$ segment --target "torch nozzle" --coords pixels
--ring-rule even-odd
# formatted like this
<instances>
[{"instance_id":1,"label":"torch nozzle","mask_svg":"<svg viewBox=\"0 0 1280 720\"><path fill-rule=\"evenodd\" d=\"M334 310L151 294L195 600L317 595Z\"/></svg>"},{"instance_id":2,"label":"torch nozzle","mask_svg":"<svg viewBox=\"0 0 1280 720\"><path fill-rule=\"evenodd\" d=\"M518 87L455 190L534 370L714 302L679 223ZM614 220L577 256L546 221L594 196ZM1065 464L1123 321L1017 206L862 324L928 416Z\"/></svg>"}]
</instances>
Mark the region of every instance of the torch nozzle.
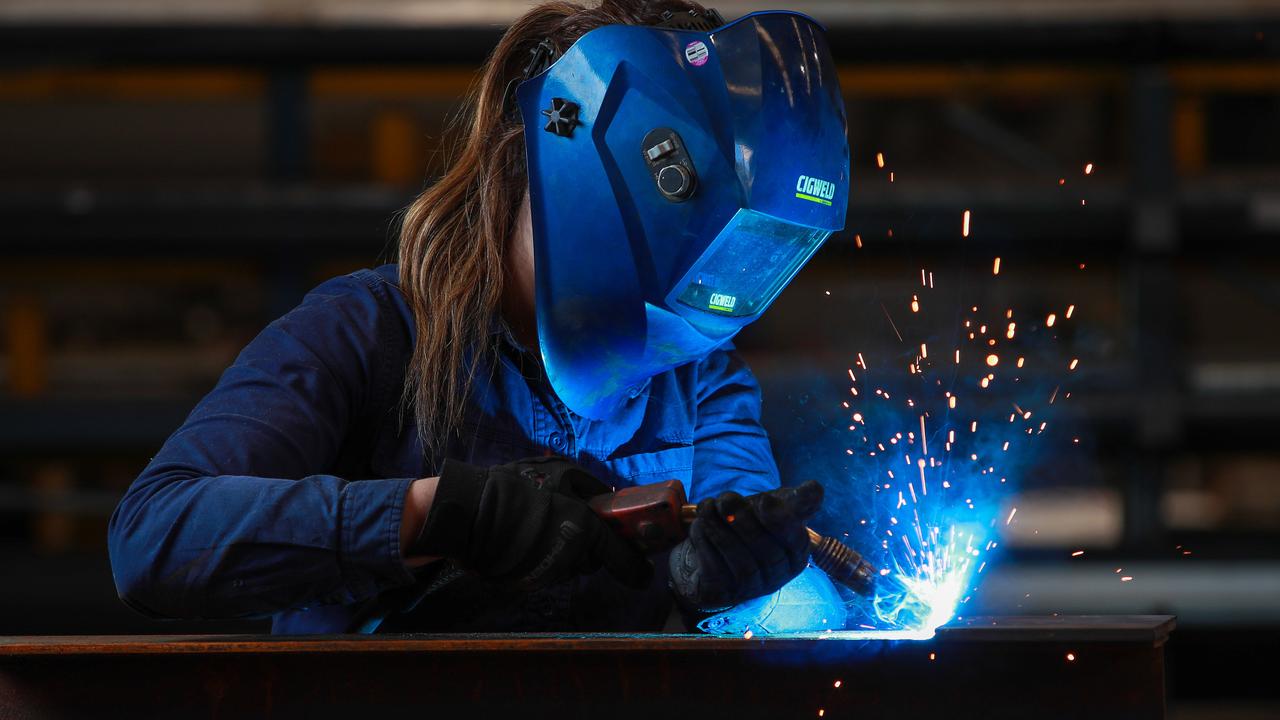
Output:
<instances>
[{"instance_id":1,"label":"torch nozzle","mask_svg":"<svg viewBox=\"0 0 1280 720\"><path fill-rule=\"evenodd\" d=\"M874 596L874 584L877 578L875 570L859 553L835 538L824 536L807 527L811 548L811 558L815 566L822 570L833 580L864 596Z\"/></svg>"}]
</instances>

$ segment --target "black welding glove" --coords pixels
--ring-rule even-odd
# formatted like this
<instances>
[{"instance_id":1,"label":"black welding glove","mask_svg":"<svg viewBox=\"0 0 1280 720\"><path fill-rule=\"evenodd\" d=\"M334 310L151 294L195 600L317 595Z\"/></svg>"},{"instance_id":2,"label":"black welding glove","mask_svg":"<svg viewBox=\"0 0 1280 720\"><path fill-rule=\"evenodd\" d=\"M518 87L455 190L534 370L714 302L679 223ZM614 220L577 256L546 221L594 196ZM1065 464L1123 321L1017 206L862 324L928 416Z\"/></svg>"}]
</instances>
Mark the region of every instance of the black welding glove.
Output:
<instances>
[{"instance_id":1,"label":"black welding glove","mask_svg":"<svg viewBox=\"0 0 1280 720\"><path fill-rule=\"evenodd\" d=\"M408 554L452 557L477 574L507 588L529 592L605 567L618 581L635 588L646 587L653 568L645 557L612 531L586 504L586 499L611 490L573 462L560 457L538 457L486 468L449 460L443 466L431 506L420 534Z\"/></svg>"},{"instance_id":2,"label":"black welding glove","mask_svg":"<svg viewBox=\"0 0 1280 720\"><path fill-rule=\"evenodd\" d=\"M820 508L824 489L814 480L795 487L788 487L744 497L732 491L698 502L697 515L687 538L674 548L669 558L672 591L687 611L711 613L778 590L805 568L810 554L810 541L805 522Z\"/></svg>"}]
</instances>

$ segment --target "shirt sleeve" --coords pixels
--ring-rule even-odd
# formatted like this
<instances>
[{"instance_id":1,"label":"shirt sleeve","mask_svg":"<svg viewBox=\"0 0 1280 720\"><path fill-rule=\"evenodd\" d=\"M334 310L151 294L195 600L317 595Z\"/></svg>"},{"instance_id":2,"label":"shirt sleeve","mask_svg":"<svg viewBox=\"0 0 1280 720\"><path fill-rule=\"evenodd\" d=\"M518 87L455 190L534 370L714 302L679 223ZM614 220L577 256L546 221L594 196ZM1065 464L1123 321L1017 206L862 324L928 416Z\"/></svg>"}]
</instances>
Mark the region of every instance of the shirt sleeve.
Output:
<instances>
[{"instance_id":1,"label":"shirt sleeve","mask_svg":"<svg viewBox=\"0 0 1280 720\"><path fill-rule=\"evenodd\" d=\"M767 434L760 421L761 397L759 386L745 362L731 343L725 343L699 364L697 390L697 417L694 434L694 465L689 501L693 502L730 490L746 495L777 488L780 484L778 471Z\"/></svg>"},{"instance_id":2,"label":"shirt sleeve","mask_svg":"<svg viewBox=\"0 0 1280 720\"><path fill-rule=\"evenodd\" d=\"M381 310L378 293L387 293L368 273L359 273L330 280L310 293L299 306L270 325L250 343L129 488L109 520L108 543L113 576L122 601L151 617L211 618L260 617L290 608L333 603L352 603L415 580L400 558L399 527L405 494L413 478L348 480L329 474L351 424L376 397L371 389L396 331L399 315Z\"/></svg>"}]
</instances>

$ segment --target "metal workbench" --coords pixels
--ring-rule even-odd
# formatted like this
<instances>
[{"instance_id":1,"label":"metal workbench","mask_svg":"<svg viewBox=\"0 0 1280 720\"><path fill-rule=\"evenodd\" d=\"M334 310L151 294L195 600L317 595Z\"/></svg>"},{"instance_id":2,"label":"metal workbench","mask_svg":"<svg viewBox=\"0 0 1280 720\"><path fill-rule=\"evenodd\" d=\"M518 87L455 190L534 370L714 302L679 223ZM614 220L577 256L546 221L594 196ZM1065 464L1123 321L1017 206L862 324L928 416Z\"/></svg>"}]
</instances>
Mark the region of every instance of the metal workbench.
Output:
<instances>
[{"instance_id":1,"label":"metal workbench","mask_svg":"<svg viewBox=\"0 0 1280 720\"><path fill-rule=\"evenodd\" d=\"M0 717L366 718L410 717L629 718L1044 718L1161 718L1165 712L1164 644L1175 623L1170 616L1078 616L1074 617L974 617L950 624L928 641L895 641L818 637L729 638L700 635L612 635L608 634L289 636L40 636L0 638Z\"/></svg>"}]
</instances>

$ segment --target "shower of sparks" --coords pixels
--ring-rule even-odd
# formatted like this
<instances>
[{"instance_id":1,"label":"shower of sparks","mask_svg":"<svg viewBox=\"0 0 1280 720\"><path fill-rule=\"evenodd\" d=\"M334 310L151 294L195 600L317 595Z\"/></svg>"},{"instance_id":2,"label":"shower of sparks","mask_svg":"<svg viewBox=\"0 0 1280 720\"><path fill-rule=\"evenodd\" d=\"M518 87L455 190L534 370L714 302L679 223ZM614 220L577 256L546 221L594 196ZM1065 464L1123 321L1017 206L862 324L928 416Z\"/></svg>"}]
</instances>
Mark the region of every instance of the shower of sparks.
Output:
<instances>
[{"instance_id":1,"label":"shower of sparks","mask_svg":"<svg viewBox=\"0 0 1280 720\"><path fill-rule=\"evenodd\" d=\"M992 308L993 318L982 315L976 304L960 317L953 344L938 337L915 338L913 323L923 315L934 278L922 267L920 288L905 299L911 311L904 326L896 323L883 302L883 312L895 337L901 342L894 357L871 358L879 370L872 374L861 351L848 369L850 395L841 403L851 436L841 448L853 477L870 479L872 515L860 514L856 525L871 533L873 545L856 545L875 566L880 577L873 600L845 598L850 611L848 630L813 635L832 638L923 639L952 619L960 605L969 599L1005 526L1013 524L1018 510L1007 503L1027 446L1051 427L1045 413L1059 396L1060 385L1026 382L1021 372L1035 348L1030 342L1057 340L1056 334L1041 331L1065 324L1076 307L1030 321L1010 307ZM1047 355L1037 353L1033 367L1076 369L1079 359L1050 363ZM985 399L958 401L966 388L985 395ZM1000 274L999 257L992 262L992 275ZM1001 354L1015 352L1002 366ZM965 212L964 231L968 234L969 212ZM971 350L960 352L967 341Z\"/></svg>"}]
</instances>

